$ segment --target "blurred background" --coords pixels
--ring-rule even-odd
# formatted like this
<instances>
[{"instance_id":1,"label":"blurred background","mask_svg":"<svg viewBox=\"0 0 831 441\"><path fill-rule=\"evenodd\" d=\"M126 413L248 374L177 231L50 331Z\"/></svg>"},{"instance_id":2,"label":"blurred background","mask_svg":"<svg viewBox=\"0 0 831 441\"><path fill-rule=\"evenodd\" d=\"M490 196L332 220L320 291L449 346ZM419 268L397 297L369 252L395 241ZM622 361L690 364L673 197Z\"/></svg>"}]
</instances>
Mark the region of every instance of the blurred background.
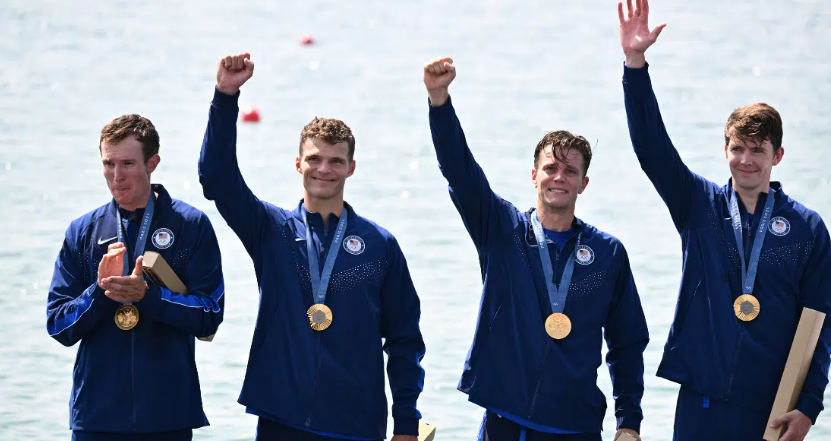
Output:
<instances>
[{"instance_id":1,"label":"blurred background","mask_svg":"<svg viewBox=\"0 0 831 441\"><path fill-rule=\"evenodd\" d=\"M530 176L534 146L547 130L566 129L583 135L597 145L590 172L591 183L578 202L578 216L621 239L628 249L653 339L646 351L646 388L642 434L646 440L671 440L677 385L654 376L672 319L681 270L680 241L664 205L640 169L628 138L621 83L623 57L619 46L616 4L613 0L552 1L360 1L90 2L1 0L0 15L0 225L0 439L68 439L68 404L75 351L52 340L45 331L45 302L55 259L69 221L110 200L101 170L97 146L100 130L111 118L130 112L151 118L162 136L161 165L154 175L173 195L205 211L212 218L222 249L227 295L225 321L213 343L198 343L197 355L206 412L212 425L195 432L195 440L252 440L256 421L237 404L257 310L258 295L252 264L240 243L201 191L197 176L197 160L215 80L216 60L225 54L249 51L256 64L255 76L243 88L240 104L259 108L261 123L239 125L239 161L246 180L260 198L292 208L303 195L294 164L300 129L314 116L343 118L357 136L357 170L347 186L347 199L359 213L382 224L399 238L422 301L422 328L427 347L425 389L418 403L426 421L438 426L437 440L472 440L477 432L483 413L455 389L476 323L481 281L475 250L449 198L432 149L421 68L432 56L451 55L459 70L451 92L470 145L497 193L524 209L535 202ZM654 0L651 5L652 24L669 23L655 46L646 55L668 131L690 169L722 185L730 175L723 154L723 126L732 108L760 100L775 106L783 116L785 157L773 173L789 194L831 221L829 176L831 129L831 3L827 0L778 1ZM599 383L609 402L603 438L611 440L615 429L608 369L601 365ZM831 440L831 415L825 412L807 439ZM309 33L315 44L302 45L300 39Z\"/></svg>"}]
</instances>

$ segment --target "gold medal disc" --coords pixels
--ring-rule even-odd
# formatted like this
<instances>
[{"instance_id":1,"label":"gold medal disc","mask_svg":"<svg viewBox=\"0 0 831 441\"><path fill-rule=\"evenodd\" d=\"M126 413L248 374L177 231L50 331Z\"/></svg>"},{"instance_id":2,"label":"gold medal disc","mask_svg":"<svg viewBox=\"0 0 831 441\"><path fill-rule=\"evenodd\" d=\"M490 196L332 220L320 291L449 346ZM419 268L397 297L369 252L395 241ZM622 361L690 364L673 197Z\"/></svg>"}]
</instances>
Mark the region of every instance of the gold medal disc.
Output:
<instances>
[{"instance_id":1,"label":"gold medal disc","mask_svg":"<svg viewBox=\"0 0 831 441\"><path fill-rule=\"evenodd\" d=\"M564 313L553 313L545 320L545 329L547 334L552 338L558 340L562 339L569 335L572 327L570 319Z\"/></svg>"},{"instance_id":2,"label":"gold medal disc","mask_svg":"<svg viewBox=\"0 0 831 441\"><path fill-rule=\"evenodd\" d=\"M750 294L744 294L737 298L734 303L734 310L736 317L743 321L748 322L753 320L760 314L760 304L757 298Z\"/></svg>"},{"instance_id":3,"label":"gold medal disc","mask_svg":"<svg viewBox=\"0 0 831 441\"><path fill-rule=\"evenodd\" d=\"M327 306L323 304L314 304L306 311L309 319L311 328L316 331L322 331L328 328L331 324L333 320L333 315L331 309Z\"/></svg>"},{"instance_id":4,"label":"gold medal disc","mask_svg":"<svg viewBox=\"0 0 831 441\"><path fill-rule=\"evenodd\" d=\"M114 317L115 323L120 330L131 330L139 323L139 312L137 308L131 304L122 304L117 310Z\"/></svg>"}]
</instances>

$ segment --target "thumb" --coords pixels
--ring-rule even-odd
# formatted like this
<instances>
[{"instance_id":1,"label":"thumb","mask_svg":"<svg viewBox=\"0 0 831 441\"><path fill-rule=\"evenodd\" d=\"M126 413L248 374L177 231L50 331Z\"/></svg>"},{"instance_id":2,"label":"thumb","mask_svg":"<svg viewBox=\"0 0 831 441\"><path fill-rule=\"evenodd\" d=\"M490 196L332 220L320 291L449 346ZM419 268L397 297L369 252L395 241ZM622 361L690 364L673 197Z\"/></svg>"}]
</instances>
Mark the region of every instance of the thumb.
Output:
<instances>
[{"instance_id":1,"label":"thumb","mask_svg":"<svg viewBox=\"0 0 831 441\"><path fill-rule=\"evenodd\" d=\"M654 41L658 38L663 29L666 27L666 23L661 23L660 25L656 26L650 34L651 39Z\"/></svg>"},{"instance_id":2,"label":"thumb","mask_svg":"<svg viewBox=\"0 0 831 441\"><path fill-rule=\"evenodd\" d=\"M143 267L142 269L143 260L143 256L141 256L136 260L136 264L133 275L137 276L137 277L142 275Z\"/></svg>"},{"instance_id":3,"label":"thumb","mask_svg":"<svg viewBox=\"0 0 831 441\"><path fill-rule=\"evenodd\" d=\"M443 66L445 69L451 72L455 72L456 69L455 66L447 62L445 62Z\"/></svg>"},{"instance_id":4,"label":"thumb","mask_svg":"<svg viewBox=\"0 0 831 441\"><path fill-rule=\"evenodd\" d=\"M245 70L249 71L253 71L254 67L254 62L248 58L243 59L244 63Z\"/></svg>"}]
</instances>

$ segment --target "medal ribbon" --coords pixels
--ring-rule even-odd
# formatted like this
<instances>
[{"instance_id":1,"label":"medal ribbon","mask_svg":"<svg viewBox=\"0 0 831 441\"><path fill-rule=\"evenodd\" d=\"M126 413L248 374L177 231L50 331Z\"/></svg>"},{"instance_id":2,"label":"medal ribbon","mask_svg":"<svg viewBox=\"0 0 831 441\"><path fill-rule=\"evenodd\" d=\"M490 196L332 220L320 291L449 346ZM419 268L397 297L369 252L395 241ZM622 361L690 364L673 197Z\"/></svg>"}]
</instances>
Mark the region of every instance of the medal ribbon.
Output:
<instances>
[{"instance_id":1,"label":"medal ribbon","mask_svg":"<svg viewBox=\"0 0 831 441\"><path fill-rule=\"evenodd\" d=\"M144 253L146 243L151 221L154 213L155 198L152 190L146 206L139 230L133 255L133 262ZM126 234L123 230L123 225L120 211L117 206L116 212L118 224L117 233L118 241L126 246L128 245L125 238ZM124 267L122 276L126 276L130 274L130 263L129 254L124 257Z\"/></svg>"},{"instance_id":2,"label":"medal ribbon","mask_svg":"<svg viewBox=\"0 0 831 441\"><path fill-rule=\"evenodd\" d=\"M347 211L344 206L337 227L336 232L332 240L324 266L321 274L319 267L318 256L315 250L310 227L307 218L307 210L303 206L303 219L306 231L305 230L307 252L314 300L315 304L320 304L324 303L328 286L333 268L340 248L340 243L343 239L347 225Z\"/></svg>"},{"instance_id":3,"label":"medal ribbon","mask_svg":"<svg viewBox=\"0 0 831 441\"><path fill-rule=\"evenodd\" d=\"M742 223L738 203L738 197L735 190L731 189L731 215L734 233L741 262L743 290L742 294L752 294L754 286L761 251L765 236L767 231L767 227L771 217L775 197L774 196L775 190L771 189L768 195L761 218L758 225L756 235L751 252L748 264L745 263L745 257L742 232Z\"/></svg>"},{"instance_id":4,"label":"medal ribbon","mask_svg":"<svg viewBox=\"0 0 831 441\"><path fill-rule=\"evenodd\" d=\"M539 253L544 274L547 289L552 309L552 313L562 313L568 294L569 286L572 278L574 266L574 260L581 241L582 231L578 234L577 242L575 246L573 255L569 255L559 286L555 288L553 281L553 270L548 249L547 239L540 221L536 212L531 215L531 221L539 249Z\"/></svg>"}]
</instances>

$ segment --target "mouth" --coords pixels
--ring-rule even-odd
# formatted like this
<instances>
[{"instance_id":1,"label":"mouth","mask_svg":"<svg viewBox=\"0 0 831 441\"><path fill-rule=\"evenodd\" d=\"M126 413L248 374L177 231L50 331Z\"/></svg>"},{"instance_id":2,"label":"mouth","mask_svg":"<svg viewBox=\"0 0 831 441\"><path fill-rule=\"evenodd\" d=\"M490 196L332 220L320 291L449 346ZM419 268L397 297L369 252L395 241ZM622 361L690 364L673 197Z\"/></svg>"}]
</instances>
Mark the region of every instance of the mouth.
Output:
<instances>
[{"instance_id":1,"label":"mouth","mask_svg":"<svg viewBox=\"0 0 831 441\"><path fill-rule=\"evenodd\" d=\"M568 194L568 191L563 189L549 189L545 192L550 193L552 193L556 195L563 195Z\"/></svg>"},{"instance_id":2,"label":"mouth","mask_svg":"<svg viewBox=\"0 0 831 441\"><path fill-rule=\"evenodd\" d=\"M326 183L333 183L337 181L334 179L326 179L314 177L312 177L310 178L314 181Z\"/></svg>"}]
</instances>

